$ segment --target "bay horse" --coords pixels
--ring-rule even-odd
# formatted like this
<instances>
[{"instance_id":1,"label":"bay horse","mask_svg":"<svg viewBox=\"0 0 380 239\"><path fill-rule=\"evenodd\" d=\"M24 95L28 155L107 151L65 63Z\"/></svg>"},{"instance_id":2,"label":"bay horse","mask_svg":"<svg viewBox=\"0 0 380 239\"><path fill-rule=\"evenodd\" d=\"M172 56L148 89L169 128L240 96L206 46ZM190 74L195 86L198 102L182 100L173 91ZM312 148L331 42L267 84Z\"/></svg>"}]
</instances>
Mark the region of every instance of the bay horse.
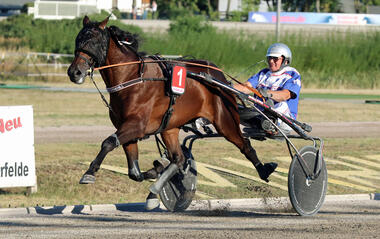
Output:
<instances>
[{"instance_id":1,"label":"bay horse","mask_svg":"<svg viewBox=\"0 0 380 239\"><path fill-rule=\"evenodd\" d=\"M117 131L102 142L100 151L80 180L82 184L95 183L95 175L106 155L121 144L125 152L128 164L129 178L138 181L155 178L162 172L157 181L150 187L150 191L153 196L159 193L167 181L183 166L185 158L178 139L180 127L200 117L205 118L212 123L219 134L239 148L241 153L253 164L262 180L268 182L268 178L278 165L270 162L262 165L248 139L244 138L240 129L240 121L235 96L225 90L187 76L185 92L176 98L175 103L171 102L173 97L168 96L167 87L168 77L159 61L154 61L153 56L142 56L138 51L138 42L136 36L113 26L107 27L108 17L101 22L92 22L86 15L83 20L83 27L77 35L75 43L75 56L68 70L68 75L71 81L77 84L83 83L85 78L94 67L105 67L99 70L107 89L111 89L109 99L109 116ZM140 170L138 162L138 140L157 133L161 134L162 140L167 148L170 164L165 170L159 165L143 173ZM206 73L223 82L229 83L222 72L215 69L215 65L208 61L194 60L188 60L182 62L188 71L195 73ZM171 117L166 117L168 110L172 104ZM167 123L162 127L163 118L167 119ZM120 39L120 34L125 39ZM194 62L202 64L192 64Z\"/></svg>"}]
</instances>

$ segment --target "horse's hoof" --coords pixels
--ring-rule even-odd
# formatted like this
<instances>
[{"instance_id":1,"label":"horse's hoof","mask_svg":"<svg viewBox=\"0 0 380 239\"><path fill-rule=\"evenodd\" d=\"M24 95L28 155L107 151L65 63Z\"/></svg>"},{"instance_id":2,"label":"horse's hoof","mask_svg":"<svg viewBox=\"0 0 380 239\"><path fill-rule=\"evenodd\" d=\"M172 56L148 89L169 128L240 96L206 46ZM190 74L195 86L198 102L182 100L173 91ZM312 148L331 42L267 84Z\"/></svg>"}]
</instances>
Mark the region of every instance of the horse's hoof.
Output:
<instances>
[{"instance_id":1,"label":"horse's hoof","mask_svg":"<svg viewBox=\"0 0 380 239\"><path fill-rule=\"evenodd\" d=\"M94 184L95 182L95 176L88 174L84 174L80 180L79 183L82 184Z\"/></svg>"},{"instance_id":2,"label":"horse's hoof","mask_svg":"<svg viewBox=\"0 0 380 239\"><path fill-rule=\"evenodd\" d=\"M131 179L137 182L142 182L144 179L144 174L134 174L130 173L132 174L128 174L130 179Z\"/></svg>"},{"instance_id":3,"label":"horse's hoof","mask_svg":"<svg viewBox=\"0 0 380 239\"><path fill-rule=\"evenodd\" d=\"M159 194L162 189L161 187L160 189L160 187L155 184L157 183L155 183L151 185L149 189L149 191L153 194Z\"/></svg>"},{"instance_id":4,"label":"horse's hoof","mask_svg":"<svg viewBox=\"0 0 380 239\"><path fill-rule=\"evenodd\" d=\"M154 168L156 171L156 172L160 173L164 170L165 166L160 162L157 160L156 159L153 163Z\"/></svg>"},{"instance_id":5,"label":"horse's hoof","mask_svg":"<svg viewBox=\"0 0 380 239\"><path fill-rule=\"evenodd\" d=\"M273 163L273 162L271 163L266 163L263 165L259 165L257 168L257 170L259 174L260 178L266 182L269 182L268 177L274 172L277 167L277 163Z\"/></svg>"},{"instance_id":6,"label":"horse's hoof","mask_svg":"<svg viewBox=\"0 0 380 239\"><path fill-rule=\"evenodd\" d=\"M156 194L150 193L147 198L146 200L145 209L148 210L153 210L159 207L160 206L160 202Z\"/></svg>"}]
</instances>

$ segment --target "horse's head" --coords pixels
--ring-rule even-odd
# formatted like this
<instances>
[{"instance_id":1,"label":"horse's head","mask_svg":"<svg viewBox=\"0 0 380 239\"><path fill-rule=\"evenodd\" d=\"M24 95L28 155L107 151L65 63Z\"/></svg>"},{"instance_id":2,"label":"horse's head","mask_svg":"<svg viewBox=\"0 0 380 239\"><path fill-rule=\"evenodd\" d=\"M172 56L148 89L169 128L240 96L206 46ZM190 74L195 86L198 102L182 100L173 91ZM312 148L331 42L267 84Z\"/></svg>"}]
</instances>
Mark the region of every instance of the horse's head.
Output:
<instances>
[{"instance_id":1,"label":"horse's head","mask_svg":"<svg viewBox=\"0 0 380 239\"><path fill-rule=\"evenodd\" d=\"M69 68L67 72L69 77L72 82L79 84L83 83L85 78L88 73L88 70L94 67L104 65L106 60L109 43L110 38L109 33L106 27L108 20L107 18L101 22L91 22L89 18L86 15L83 20L83 27L79 33L76 38L75 45L75 57Z\"/></svg>"}]
</instances>

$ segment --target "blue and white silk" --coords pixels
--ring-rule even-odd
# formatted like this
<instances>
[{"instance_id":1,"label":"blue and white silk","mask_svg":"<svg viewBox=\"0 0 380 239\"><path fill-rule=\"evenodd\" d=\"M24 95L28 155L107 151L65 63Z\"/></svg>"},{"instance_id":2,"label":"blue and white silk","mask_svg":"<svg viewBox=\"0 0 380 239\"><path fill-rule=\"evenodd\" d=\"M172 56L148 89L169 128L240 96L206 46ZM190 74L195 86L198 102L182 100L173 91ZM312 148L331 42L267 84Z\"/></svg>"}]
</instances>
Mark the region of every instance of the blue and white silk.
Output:
<instances>
[{"instance_id":1,"label":"blue and white silk","mask_svg":"<svg viewBox=\"0 0 380 239\"><path fill-rule=\"evenodd\" d=\"M282 102L274 102L274 110L291 117L296 119L298 111L299 94L301 87L301 76L295 68L289 66L285 66L282 70L276 72L272 72L267 68L262 70L248 79L253 88L262 88L274 91L277 91L286 89L294 93L294 97ZM279 121L278 123L285 128L289 128Z\"/></svg>"}]
</instances>

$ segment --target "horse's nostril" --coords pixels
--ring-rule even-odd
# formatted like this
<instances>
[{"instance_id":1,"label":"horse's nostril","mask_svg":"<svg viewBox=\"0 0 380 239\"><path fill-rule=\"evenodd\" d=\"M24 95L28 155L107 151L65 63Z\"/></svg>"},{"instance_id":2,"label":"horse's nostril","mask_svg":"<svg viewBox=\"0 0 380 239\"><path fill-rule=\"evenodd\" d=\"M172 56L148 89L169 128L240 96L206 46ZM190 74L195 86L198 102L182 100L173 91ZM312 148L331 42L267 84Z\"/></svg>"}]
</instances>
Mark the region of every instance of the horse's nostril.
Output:
<instances>
[{"instance_id":1,"label":"horse's nostril","mask_svg":"<svg viewBox=\"0 0 380 239\"><path fill-rule=\"evenodd\" d=\"M76 70L78 71L75 71L75 76L77 77L82 76L82 72L80 70Z\"/></svg>"}]
</instances>

